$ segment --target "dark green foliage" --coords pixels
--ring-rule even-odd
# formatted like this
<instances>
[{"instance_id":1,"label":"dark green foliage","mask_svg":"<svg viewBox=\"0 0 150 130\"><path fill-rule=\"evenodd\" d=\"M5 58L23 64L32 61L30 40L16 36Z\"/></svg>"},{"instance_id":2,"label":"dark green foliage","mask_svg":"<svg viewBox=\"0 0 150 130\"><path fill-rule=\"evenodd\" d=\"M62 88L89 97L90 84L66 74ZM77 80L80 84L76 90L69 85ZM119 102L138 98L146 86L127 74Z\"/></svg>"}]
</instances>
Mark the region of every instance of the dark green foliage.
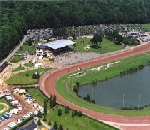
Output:
<instances>
[{"instance_id":1,"label":"dark green foliage","mask_svg":"<svg viewBox=\"0 0 150 130\"><path fill-rule=\"evenodd\" d=\"M50 120L49 119L48 124L50 126L52 124Z\"/></svg>"},{"instance_id":2,"label":"dark green foliage","mask_svg":"<svg viewBox=\"0 0 150 130\"><path fill-rule=\"evenodd\" d=\"M30 74L26 73L26 77L30 76L28 75Z\"/></svg>"},{"instance_id":3,"label":"dark green foliage","mask_svg":"<svg viewBox=\"0 0 150 130\"><path fill-rule=\"evenodd\" d=\"M55 107L57 103L56 102L56 96L54 95L55 96L50 95L50 108L51 108Z\"/></svg>"},{"instance_id":4,"label":"dark green foliage","mask_svg":"<svg viewBox=\"0 0 150 130\"><path fill-rule=\"evenodd\" d=\"M47 100L44 100L44 114L46 117L47 111Z\"/></svg>"},{"instance_id":5,"label":"dark green foliage","mask_svg":"<svg viewBox=\"0 0 150 130\"><path fill-rule=\"evenodd\" d=\"M79 118L80 117L82 117L82 112L80 110L78 113Z\"/></svg>"},{"instance_id":6,"label":"dark green foliage","mask_svg":"<svg viewBox=\"0 0 150 130\"><path fill-rule=\"evenodd\" d=\"M90 101L94 104L95 104L95 100Z\"/></svg>"},{"instance_id":7,"label":"dark green foliage","mask_svg":"<svg viewBox=\"0 0 150 130\"><path fill-rule=\"evenodd\" d=\"M95 79L91 82L94 84L98 83L98 81L99 80Z\"/></svg>"},{"instance_id":8,"label":"dark green foliage","mask_svg":"<svg viewBox=\"0 0 150 130\"><path fill-rule=\"evenodd\" d=\"M79 89L80 83L79 82L76 82L76 85Z\"/></svg>"},{"instance_id":9,"label":"dark green foliage","mask_svg":"<svg viewBox=\"0 0 150 130\"><path fill-rule=\"evenodd\" d=\"M38 116L37 114L38 118L42 118L42 114L39 110L38 112Z\"/></svg>"},{"instance_id":10,"label":"dark green foliage","mask_svg":"<svg viewBox=\"0 0 150 130\"><path fill-rule=\"evenodd\" d=\"M122 42L126 45L140 45L140 41L136 39L132 38L134 39L129 39L124 37Z\"/></svg>"},{"instance_id":11,"label":"dark green foliage","mask_svg":"<svg viewBox=\"0 0 150 130\"><path fill-rule=\"evenodd\" d=\"M16 128L20 127L20 128L26 124L30 121L33 120L33 116L30 117L24 120L23 121L12 128L10 129L12 130L16 130Z\"/></svg>"},{"instance_id":12,"label":"dark green foliage","mask_svg":"<svg viewBox=\"0 0 150 130\"><path fill-rule=\"evenodd\" d=\"M37 123L40 127L42 125L40 119L37 121Z\"/></svg>"},{"instance_id":13,"label":"dark green foliage","mask_svg":"<svg viewBox=\"0 0 150 130\"><path fill-rule=\"evenodd\" d=\"M32 39L28 39L27 44L29 45L27 46L32 46L33 39L32 41Z\"/></svg>"},{"instance_id":14,"label":"dark green foliage","mask_svg":"<svg viewBox=\"0 0 150 130\"><path fill-rule=\"evenodd\" d=\"M47 121L46 114L44 112L44 116L43 121Z\"/></svg>"},{"instance_id":15,"label":"dark green foliage","mask_svg":"<svg viewBox=\"0 0 150 130\"><path fill-rule=\"evenodd\" d=\"M66 107L65 108L65 114L68 114L70 109L68 106Z\"/></svg>"},{"instance_id":16,"label":"dark green foliage","mask_svg":"<svg viewBox=\"0 0 150 130\"><path fill-rule=\"evenodd\" d=\"M144 65L141 65L137 67L140 69L143 69L144 67Z\"/></svg>"},{"instance_id":17,"label":"dark green foliage","mask_svg":"<svg viewBox=\"0 0 150 130\"><path fill-rule=\"evenodd\" d=\"M78 88L79 87L75 86L74 85L73 90L75 93L78 93Z\"/></svg>"},{"instance_id":18,"label":"dark green foliage","mask_svg":"<svg viewBox=\"0 0 150 130\"><path fill-rule=\"evenodd\" d=\"M62 110L60 109L58 109L58 116L61 116L62 112Z\"/></svg>"},{"instance_id":19,"label":"dark green foliage","mask_svg":"<svg viewBox=\"0 0 150 130\"><path fill-rule=\"evenodd\" d=\"M0 28L1 32L0 39L1 39L0 44L0 61L7 56L9 52L13 50L14 46L16 46L22 38L24 34L26 34L27 29L38 28L45 28L49 27L54 28L54 36L60 36L66 33L65 27L75 26L88 25L98 24L103 23L101 24L133 23L140 23L138 24L146 23L150 23L150 4L149 0L103 0L89 1L91 0L83 1L73 1L75 2L65 0L61 1L26 1L22 2L14 1L1 1L1 24ZM83 34L84 30L82 30L81 35ZM27 44L31 45L31 42ZM73 31L72 35L75 34Z\"/></svg>"},{"instance_id":20,"label":"dark green foliage","mask_svg":"<svg viewBox=\"0 0 150 130\"><path fill-rule=\"evenodd\" d=\"M86 98L89 103L91 100L90 98L90 94L87 94L87 98Z\"/></svg>"},{"instance_id":21,"label":"dark green foliage","mask_svg":"<svg viewBox=\"0 0 150 130\"><path fill-rule=\"evenodd\" d=\"M62 125L60 125L58 130L63 130L63 129Z\"/></svg>"},{"instance_id":22,"label":"dark green foliage","mask_svg":"<svg viewBox=\"0 0 150 130\"><path fill-rule=\"evenodd\" d=\"M58 128L57 122L55 120L53 127L55 130L59 129Z\"/></svg>"},{"instance_id":23,"label":"dark green foliage","mask_svg":"<svg viewBox=\"0 0 150 130\"><path fill-rule=\"evenodd\" d=\"M40 77L39 73L34 73L32 76L33 79L39 79Z\"/></svg>"},{"instance_id":24,"label":"dark green foliage","mask_svg":"<svg viewBox=\"0 0 150 130\"><path fill-rule=\"evenodd\" d=\"M94 34L93 38L90 40L93 45L94 46L98 46L98 42L99 44L100 45L102 41L102 36L100 34L96 33L97 34Z\"/></svg>"}]
</instances>

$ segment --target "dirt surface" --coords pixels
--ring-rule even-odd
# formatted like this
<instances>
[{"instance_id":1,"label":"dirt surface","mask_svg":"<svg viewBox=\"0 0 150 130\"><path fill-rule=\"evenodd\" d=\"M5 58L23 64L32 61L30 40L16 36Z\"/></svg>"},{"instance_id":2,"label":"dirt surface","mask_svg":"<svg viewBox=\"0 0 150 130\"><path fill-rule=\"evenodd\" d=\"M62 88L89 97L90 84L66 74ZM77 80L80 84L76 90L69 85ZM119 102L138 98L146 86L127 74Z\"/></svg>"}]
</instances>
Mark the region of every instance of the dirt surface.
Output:
<instances>
[{"instance_id":1,"label":"dirt surface","mask_svg":"<svg viewBox=\"0 0 150 130\"><path fill-rule=\"evenodd\" d=\"M25 100L25 96L23 95L21 96L17 94L13 93L12 92L12 97L13 97L20 102L20 103L23 107L21 111L19 111L19 114L13 114L13 116L7 120L6 118L6 120L1 122L0 126L0 130L3 130L5 128L9 128L7 126L10 122L15 121L17 124L17 119L19 119L19 118L24 116L26 114L30 112L31 112L35 111L33 105L34 104L27 104Z\"/></svg>"},{"instance_id":2,"label":"dirt surface","mask_svg":"<svg viewBox=\"0 0 150 130\"><path fill-rule=\"evenodd\" d=\"M150 130L150 116L132 117L127 117L109 114L105 114L103 113L97 112L90 110L84 108L73 104L62 97L59 94L56 90L55 87L55 83L57 82L58 78L68 73L68 69L71 72L75 71L79 68L86 68L112 61L117 60L130 56L144 52L146 52L150 50L150 43L147 43L147 44L133 48L129 50L122 52L121 52L114 54L107 55L97 59L92 60L79 63L71 65L53 70L50 71L44 74L41 78L39 83L40 85L41 90L48 96L50 96L50 94L54 95L55 94L57 98L57 102L66 106L68 106L73 109L82 111L85 114L95 119L99 120L116 127L121 129L122 130L142 130L140 129L146 130ZM48 85L51 84L50 86Z\"/></svg>"},{"instance_id":3,"label":"dirt surface","mask_svg":"<svg viewBox=\"0 0 150 130\"><path fill-rule=\"evenodd\" d=\"M1 114L9 109L9 106L5 103L0 102L0 104L4 106L3 110L0 110L0 114Z\"/></svg>"}]
</instances>

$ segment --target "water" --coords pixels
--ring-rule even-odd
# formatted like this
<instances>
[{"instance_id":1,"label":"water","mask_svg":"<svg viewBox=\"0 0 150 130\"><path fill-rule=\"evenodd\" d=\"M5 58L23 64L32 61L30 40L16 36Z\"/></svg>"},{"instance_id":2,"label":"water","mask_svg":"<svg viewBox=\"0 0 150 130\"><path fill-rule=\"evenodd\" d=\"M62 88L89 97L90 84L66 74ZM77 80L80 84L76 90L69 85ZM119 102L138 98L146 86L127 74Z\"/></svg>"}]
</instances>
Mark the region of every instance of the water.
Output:
<instances>
[{"instance_id":1,"label":"water","mask_svg":"<svg viewBox=\"0 0 150 130\"><path fill-rule=\"evenodd\" d=\"M138 72L133 72L126 75L122 76L115 77L106 81L100 82L99 82L96 84L90 84L84 85L79 88L79 90L78 94L83 97L87 95L87 93L89 93L91 97L91 99L95 100L95 103L104 106L116 108L127 107L127 106L132 107L138 107L138 104L141 108L141 106L150 105L150 66L146 66L141 70L136 71Z\"/></svg>"}]
</instances>

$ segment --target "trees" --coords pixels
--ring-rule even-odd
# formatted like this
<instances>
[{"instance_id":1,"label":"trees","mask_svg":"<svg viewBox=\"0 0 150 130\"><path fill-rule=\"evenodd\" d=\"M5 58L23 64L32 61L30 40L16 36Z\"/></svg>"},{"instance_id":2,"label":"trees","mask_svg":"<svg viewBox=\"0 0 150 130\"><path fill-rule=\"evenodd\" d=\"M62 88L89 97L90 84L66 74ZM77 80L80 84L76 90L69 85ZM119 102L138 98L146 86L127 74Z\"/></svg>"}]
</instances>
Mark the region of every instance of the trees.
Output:
<instances>
[{"instance_id":1,"label":"trees","mask_svg":"<svg viewBox=\"0 0 150 130\"><path fill-rule=\"evenodd\" d=\"M55 96L50 95L50 108L51 108L55 107L57 103L56 102L56 96L54 95Z\"/></svg>"},{"instance_id":2,"label":"trees","mask_svg":"<svg viewBox=\"0 0 150 130\"><path fill-rule=\"evenodd\" d=\"M58 116L61 116L62 112L62 110L60 109L58 109Z\"/></svg>"},{"instance_id":3,"label":"trees","mask_svg":"<svg viewBox=\"0 0 150 130\"><path fill-rule=\"evenodd\" d=\"M44 113L46 116L47 112L47 100L45 98L44 103Z\"/></svg>"},{"instance_id":4,"label":"trees","mask_svg":"<svg viewBox=\"0 0 150 130\"><path fill-rule=\"evenodd\" d=\"M58 128L57 122L55 120L53 127L55 130L59 129Z\"/></svg>"},{"instance_id":5,"label":"trees","mask_svg":"<svg viewBox=\"0 0 150 130\"><path fill-rule=\"evenodd\" d=\"M58 130L63 130L63 129L62 125L60 125Z\"/></svg>"},{"instance_id":6,"label":"trees","mask_svg":"<svg viewBox=\"0 0 150 130\"><path fill-rule=\"evenodd\" d=\"M60 36L66 32L63 28L71 26L91 25L98 24L103 23L101 24L124 23L139 23L137 24L146 23L150 23L150 2L147 0L113 0L83 1L76 1L72 2L67 0L62 1L56 1L58 2L52 1L23 1L25 2L9 1L2 1L1 4L1 25L0 29L2 37L1 40L2 45L0 46L1 60L6 57L12 48L13 47L18 44L24 34L26 34L27 29L40 28L54 28L54 36ZM85 31L91 34L93 34L92 29L91 29ZM86 32L82 29L81 33Z\"/></svg>"},{"instance_id":7,"label":"trees","mask_svg":"<svg viewBox=\"0 0 150 130\"><path fill-rule=\"evenodd\" d=\"M100 46L102 41L102 36L100 34L96 33L95 33L93 37L90 41L91 41L93 45L98 46L98 42Z\"/></svg>"}]
</instances>

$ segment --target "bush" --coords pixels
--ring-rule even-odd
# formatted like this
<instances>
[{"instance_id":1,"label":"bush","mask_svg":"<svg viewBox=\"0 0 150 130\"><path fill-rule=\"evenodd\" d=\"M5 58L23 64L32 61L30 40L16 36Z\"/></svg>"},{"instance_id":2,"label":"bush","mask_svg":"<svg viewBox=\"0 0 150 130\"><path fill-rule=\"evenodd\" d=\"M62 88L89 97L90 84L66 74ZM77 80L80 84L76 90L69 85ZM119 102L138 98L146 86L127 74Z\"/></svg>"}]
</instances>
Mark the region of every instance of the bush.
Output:
<instances>
[{"instance_id":1,"label":"bush","mask_svg":"<svg viewBox=\"0 0 150 130\"><path fill-rule=\"evenodd\" d=\"M39 79L40 77L39 73L37 72L35 72L32 76L33 79Z\"/></svg>"},{"instance_id":2,"label":"bush","mask_svg":"<svg viewBox=\"0 0 150 130\"><path fill-rule=\"evenodd\" d=\"M61 116L62 112L62 110L60 109L58 109L58 116Z\"/></svg>"},{"instance_id":3,"label":"bush","mask_svg":"<svg viewBox=\"0 0 150 130\"><path fill-rule=\"evenodd\" d=\"M78 93L78 88L79 87L75 86L74 85L73 90L75 93Z\"/></svg>"}]
</instances>

